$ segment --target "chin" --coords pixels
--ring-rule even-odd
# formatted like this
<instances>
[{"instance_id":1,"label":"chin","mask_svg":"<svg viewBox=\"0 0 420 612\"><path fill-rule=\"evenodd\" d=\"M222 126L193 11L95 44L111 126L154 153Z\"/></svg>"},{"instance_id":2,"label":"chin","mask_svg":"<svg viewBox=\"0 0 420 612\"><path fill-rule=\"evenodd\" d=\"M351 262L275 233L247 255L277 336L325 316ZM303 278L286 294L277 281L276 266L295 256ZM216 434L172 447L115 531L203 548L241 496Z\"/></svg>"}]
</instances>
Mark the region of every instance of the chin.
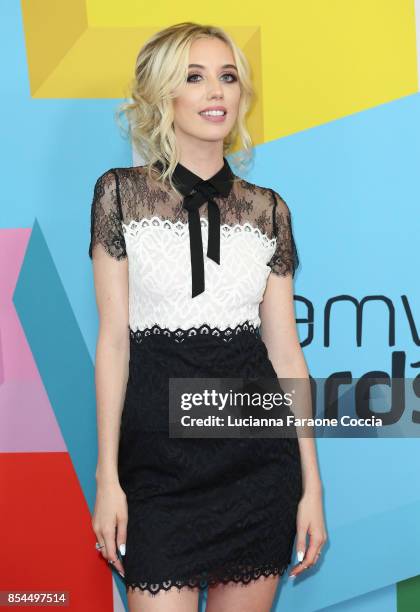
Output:
<instances>
[{"instance_id":1,"label":"chin","mask_svg":"<svg viewBox=\"0 0 420 612\"><path fill-rule=\"evenodd\" d=\"M221 133L212 135L210 134L205 134L201 133L201 134L197 136L197 138L203 141L210 142L216 142L223 141L227 136L227 134Z\"/></svg>"}]
</instances>

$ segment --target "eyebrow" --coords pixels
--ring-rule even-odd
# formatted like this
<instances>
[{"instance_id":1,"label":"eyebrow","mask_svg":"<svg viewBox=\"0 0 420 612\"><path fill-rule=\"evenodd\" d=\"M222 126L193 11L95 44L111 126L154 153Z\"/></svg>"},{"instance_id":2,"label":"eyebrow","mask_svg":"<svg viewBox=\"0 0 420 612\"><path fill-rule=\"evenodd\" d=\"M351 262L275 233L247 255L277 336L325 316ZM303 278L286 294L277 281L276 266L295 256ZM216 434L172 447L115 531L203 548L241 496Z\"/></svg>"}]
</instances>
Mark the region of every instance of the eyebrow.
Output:
<instances>
[{"instance_id":1,"label":"eyebrow","mask_svg":"<svg viewBox=\"0 0 420 612\"><path fill-rule=\"evenodd\" d=\"M221 67L222 69L231 68L237 71L237 69L235 65L229 64L225 64ZM188 68L200 68L205 69L205 66L198 64L189 64Z\"/></svg>"}]
</instances>

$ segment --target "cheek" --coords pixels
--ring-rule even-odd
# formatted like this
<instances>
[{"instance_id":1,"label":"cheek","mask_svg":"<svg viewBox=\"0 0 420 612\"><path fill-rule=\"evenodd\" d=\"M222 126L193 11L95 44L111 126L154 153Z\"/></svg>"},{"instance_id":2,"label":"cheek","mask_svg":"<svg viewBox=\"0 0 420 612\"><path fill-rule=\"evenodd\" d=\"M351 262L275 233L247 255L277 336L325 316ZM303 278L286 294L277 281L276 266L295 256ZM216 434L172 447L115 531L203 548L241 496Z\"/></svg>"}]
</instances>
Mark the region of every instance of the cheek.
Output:
<instances>
[{"instance_id":1,"label":"cheek","mask_svg":"<svg viewBox=\"0 0 420 612\"><path fill-rule=\"evenodd\" d=\"M183 113L186 106L186 104L185 99L177 97L173 102L173 106L174 114L176 115L180 115Z\"/></svg>"},{"instance_id":2,"label":"cheek","mask_svg":"<svg viewBox=\"0 0 420 612\"><path fill-rule=\"evenodd\" d=\"M232 93L232 100L234 105L235 103L237 109L239 107L241 96L241 91L239 85L238 85Z\"/></svg>"},{"instance_id":3,"label":"cheek","mask_svg":"<svg viewBox=\"0 0 420 612\"><path fill-rule=\"evenodd\" d=\"M225 90L225 99L230 108L234 111L238 111L241 97L241 93L239 87L238 88L234 87L236 88L232 88Z\"/></svg>"},{"instance_id":4,"label":"cheek","mask_svg":"<svg viewBox=\"0 0 420 612\"><path fill-rule=\"evenodd\" d=\"M195 98L198 96L189 95L187 96L180 97L175 100L173 104L175 118L180 122L191 121L191 116L195 113L199 103Z\"/></svg>"}]
</instances>

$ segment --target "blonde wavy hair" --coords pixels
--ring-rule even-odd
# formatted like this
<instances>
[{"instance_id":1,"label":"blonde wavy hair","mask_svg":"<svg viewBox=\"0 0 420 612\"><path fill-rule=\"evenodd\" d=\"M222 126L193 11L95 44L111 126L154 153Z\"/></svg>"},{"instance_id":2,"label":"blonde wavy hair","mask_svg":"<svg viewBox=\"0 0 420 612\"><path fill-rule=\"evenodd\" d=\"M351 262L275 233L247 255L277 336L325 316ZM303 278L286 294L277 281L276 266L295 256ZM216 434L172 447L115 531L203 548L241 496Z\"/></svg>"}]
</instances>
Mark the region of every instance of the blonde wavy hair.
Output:
<instances>
[{"instance_id":1,"label":"blonde wavy hair","mask_svg":"<svg viewBox=\"0 0 420 612\"><path fill-rule=\"evenodd\" d=\"M215 37L225 42L231 48L237 67L241 94L237 119L234 126L223 142L223 155L229 154L238 135L243 151L236 155L235 166L240 169L246 167L252 156L252 140L246 126L245 118L254 100L255 92L252 84L250 67L246 57L242 51L225 31L218 27L190 22L182 22L159 31L146 41L137 56L135 67L135 75L130 84L129 101L118 106L116 113L117 123L122 127L118 117L124 113L128 119L129 129L124 133L131 136L134 145L146 163L149 175L156 170L152 165L159 160L165 169L154 178L164 181L167 177L172 188L176 190L172 180L172 174L179 160L179 154L173 124L173 91L187 81L189 53L190 47L194 40L205 37Z\"/></svg>"}]
</instances>

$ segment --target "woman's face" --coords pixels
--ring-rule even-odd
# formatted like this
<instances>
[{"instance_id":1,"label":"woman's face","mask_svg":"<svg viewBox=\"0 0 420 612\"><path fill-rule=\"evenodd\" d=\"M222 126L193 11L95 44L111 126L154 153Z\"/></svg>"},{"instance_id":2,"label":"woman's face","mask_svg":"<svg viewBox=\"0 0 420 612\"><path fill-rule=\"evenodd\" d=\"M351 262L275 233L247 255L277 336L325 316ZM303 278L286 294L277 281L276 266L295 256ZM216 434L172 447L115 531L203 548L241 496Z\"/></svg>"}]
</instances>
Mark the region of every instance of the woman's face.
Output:
<instances>
[{"instance_id":1,"label":"woman's face","mask_svg":"<svg viewBox=\"0 0 420 612\"><path fill-rule=\"evenodd\" d=\"M229 46L218 38L201 38L193 41L190 50L187 82L177 91L177 97L173 99L174 109L174 127L177 137L183 137L187 136L206 141L223 141L235 125L238 113L241 92L233 55ZM200 112L209 109L220 109L225 112L216 116L203 116Z\"/></svg>"}]
</instances>

